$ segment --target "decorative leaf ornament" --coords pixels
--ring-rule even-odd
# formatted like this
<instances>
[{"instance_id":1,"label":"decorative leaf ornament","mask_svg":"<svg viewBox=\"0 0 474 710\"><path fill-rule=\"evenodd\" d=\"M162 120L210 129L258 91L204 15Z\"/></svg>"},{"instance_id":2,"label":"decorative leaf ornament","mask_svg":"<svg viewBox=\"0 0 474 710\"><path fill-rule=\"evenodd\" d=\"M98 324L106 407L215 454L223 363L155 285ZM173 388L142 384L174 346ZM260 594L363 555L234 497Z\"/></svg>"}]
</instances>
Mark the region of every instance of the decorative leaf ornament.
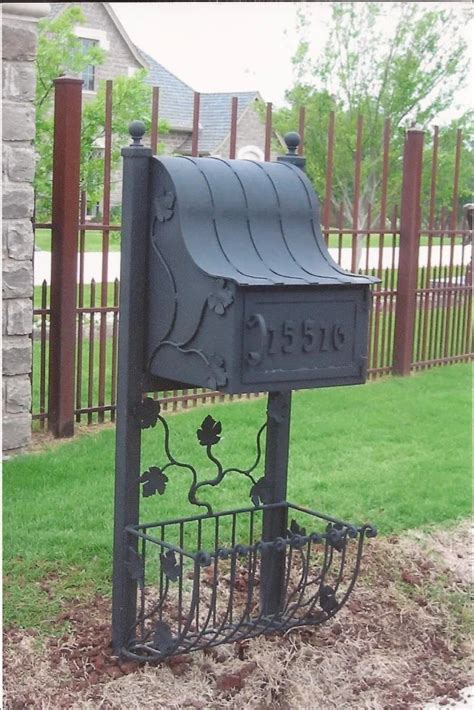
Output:
<instances>
[{"instance_id":1,"label":"decorative leaf ornament","mask_svg":"<svg viewBox=\"0 0 474 710\"><path fill-rule=\"evenodd\" d=\"M211 371L211 375L208 377L207 384L210 389L216 389L225 386L227 382L227 375L224 358L220 355L214 354L209 359L209 367Z\"/></svg>"},{"instance_id":2,"label":"decorative leaf ornament","mask_svg":"<svg viewBox=\"0 0 474 710\"><path fill-rule=\"evenodd\" d=\"M166 485L168 481L168 477L157 467L149 467L151 468L143 473L139 480L143 485L142 491L143 497L149 497L157 493L161 495L165 492Z\"/></svg>"},{"instance_id":3,"label":"decorative leaf ornament","mask_svg":"<svg viewBox=\"0 0 474 710\"><path fill-rule=\"evenodd\" d=\"M135 415L142 429L153 427L156 425L160 411L160 406L159 402L147 396L138 406L135 411Z\"/></svg>"},{"instance_id":4,"label":"decorative leaf ornament","mask_svg":"<svg viewBox=\"0 0 474 710\"><path fill-rule=\"evenodd\" d=\"M155 213L157 218L160 222L164 222L170 220L173 216L174 212L173 208L175 200L175 195L171 192L166 192L162 195L158 196L155 200Z\"/></svg>"},{"instance_id":5,"label":"decorative leaf ornament","mask_svg":"<svg viewBox=\"0 0 474 710\"><path fill-rule=\"evenodd\" d=\"M209 295L207 301L209 308L219 315L224 315L225 311L233 302L233 295L230 289L225 286L225 282L222 278L217 281L217 289Z\"/></svg>"},{"instance_id":6,"label":"decorative leaf ornament","mask_svg":"<svg viewBox=\"0 0 474 710\"><path fill-rule=\"evenodd\" d=\"M319 604L320 603L321 609L327 613L330 613L336 610L338 606L338 603L336 598L334 589L330 585L326 585L321 588Z\"/></svg>"},{"instance_id":7,"label":"decorative leaf ornament","mask_svg":"<svg viewBox=\"0 0 474 710\"><path fill-rule=\"evenodd\" d=\"M175 554L171 549L168 552L160 554L160 559L163 572L168 579L173 582L177 581L181 574L180 567L177 563Z\"/></svg>"},{"instance_id":8,"label":"decorative leaf ornament","mask_svg":"<svg viewBox=\"0 0 474 710\"><path fill-rule=\"evenodd\" d=\"M211 446L217 444L220 440L220 435L222 430L222 426L220 422L216 422L210 414L203 421L200 428L197 431L197 437L201 446Z\"/></svg>"},{"instance_id":9,"label":"decorative leaf ornament","mask_svg":"<svg viewBox=\"0 0 474 710\"><path fill-rule=\"evenodd\" d=\"M298 523L293 519L292 519L290 524L289 531L290 536L294 535L305 536L306 532L305 528L300 527Z\"/></svg>"},{"instance_id":10,"label":"decorative leaf ornament","mask_svg":"<svg viewBox=\"0 0 474 710\"><path fill-rule=\"evenodd\" d=\"M267 479L264 477L262 477L253 485L250 491L250 495L252 502L256 507L261 504L270 503L270 488Z\"/></svg>"}]
</instances>

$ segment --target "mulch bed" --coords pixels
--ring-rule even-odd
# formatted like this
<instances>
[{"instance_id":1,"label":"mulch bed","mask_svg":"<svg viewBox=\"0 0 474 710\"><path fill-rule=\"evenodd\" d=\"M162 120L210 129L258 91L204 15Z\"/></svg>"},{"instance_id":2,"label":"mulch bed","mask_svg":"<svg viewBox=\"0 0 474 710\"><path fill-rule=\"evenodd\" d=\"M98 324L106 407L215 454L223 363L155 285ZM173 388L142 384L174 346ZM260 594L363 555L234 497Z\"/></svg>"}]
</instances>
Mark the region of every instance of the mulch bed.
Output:
<instances>
[{"instance_id":1,"label":"mulch bed","mask_svg":"<svg viewBox=\"0 0 474 710\"><path fill-rule=\"evenodd\" d=\"M55 620L56 635L41 636L34 630L6 629L4 644L4 707L13 710L28 708L55 709L118 708L143 710L161 708L239 708L303 710L317 708L351 708L386 709L420 708L432 698L441 697L441 703L457 697L460 689L470 684L470 647L466 617L469 606L469 528L465 523L449 532L377 539L369 544L363 562L363 573L345 609L326 625L224 646L209 651L171 658L166 663L142 665L121 661L113 655L110 643L110 600L98 595L86 602L70 603Z\"/></svg>"}]
</instances>

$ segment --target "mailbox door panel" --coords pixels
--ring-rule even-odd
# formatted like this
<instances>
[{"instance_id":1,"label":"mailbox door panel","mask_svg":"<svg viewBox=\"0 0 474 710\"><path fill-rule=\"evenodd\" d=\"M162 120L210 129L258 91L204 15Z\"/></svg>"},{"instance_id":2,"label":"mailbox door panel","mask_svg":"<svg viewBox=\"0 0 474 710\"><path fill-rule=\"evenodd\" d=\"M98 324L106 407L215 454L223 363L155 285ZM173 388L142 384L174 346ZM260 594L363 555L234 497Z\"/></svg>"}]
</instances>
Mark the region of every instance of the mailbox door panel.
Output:
<instances>
[{"instance_id":1,"label":"mailbox door panel","mask_svg":"<svg viewBox=\"0 0 474 710\"><path fill-rule=\"evenodd\" d=\"M270 291L249 290L244 295L244 325L242 335L241 373L244 386L254 384L267 385L269 389L293 389L323 386L330 383L351 384L365 381L368 333L369 293L366 288L323 288L274 290Z\"/></svg>"}]
</instances>

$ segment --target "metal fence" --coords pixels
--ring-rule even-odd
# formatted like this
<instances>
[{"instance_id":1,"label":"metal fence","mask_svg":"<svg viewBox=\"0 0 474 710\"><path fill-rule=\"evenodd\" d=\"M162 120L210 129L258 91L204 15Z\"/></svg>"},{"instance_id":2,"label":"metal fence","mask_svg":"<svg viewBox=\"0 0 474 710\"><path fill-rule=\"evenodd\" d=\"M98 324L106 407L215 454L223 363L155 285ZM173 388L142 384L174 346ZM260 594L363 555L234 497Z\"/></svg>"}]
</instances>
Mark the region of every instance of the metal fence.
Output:
<instances>
[{"instance_id":1,"label":"metal fence","mask_svg":"<svg viewBox=\"0 0 474 710\"><path fill-rule=\"evenodd\" d=\"M351 224L345 219L343 205L334 207L333 186L337 179L334 156L337 139L335 116L331 113L328 127L324 199L321 206L322 228L332 256L342 267L377 276L382 280L373 290L368 366L370 378L393 373L403 374L435 365L471 359L471 277L468 230L458 205L458 186L463 136L458 132L454 164L452 209L436 209L436 188L440 136L435 128L431 161L423 166L423 131L407 130L403 160L403 180L400 205L388 205L389 156L392 137L389 119L385 122L381 143L381 169L378 205L369 205L363 230L359 224L359 211L364 123L360 116L356 127ZM81 119L80 100L81 85L78 81L61 79L56 84L55 111L55 149L52 222L34 225L36 229L52 230L51 281L46 273L44 281L35 287L33 393L33 418L41 429L48 425L56 436L72 434L74 422L114 421L119 310L118 252L110 249L121 226L111 223L112 81L106 84L104 169L102 223L86 222L86 197L74 180L79 160ZM200 389L159 393L164 409L173 410L234 398ZM430 170L431 191L427 219L422 223L419 203L423 170ZM231 99L229 158L235 158L238 126L238 98ZM159 88L153 87L151 146L156 153L158 142ZM272 104L267 104L265 118L264 160L270 160L272 133ZM192 146L192 155L199 155L199 94L195 94ZM86 251L89 232L101 235L101 252ZM304 153L305 111L303 106L299 112L300 152ZM97 277L86 279L91 264L96 267ZM64 194L74 207L64 208ZM42 252L35 252L35 259L44 259ZM60 119L67 114L67 124Z\"/></svg>"}]
</instances>

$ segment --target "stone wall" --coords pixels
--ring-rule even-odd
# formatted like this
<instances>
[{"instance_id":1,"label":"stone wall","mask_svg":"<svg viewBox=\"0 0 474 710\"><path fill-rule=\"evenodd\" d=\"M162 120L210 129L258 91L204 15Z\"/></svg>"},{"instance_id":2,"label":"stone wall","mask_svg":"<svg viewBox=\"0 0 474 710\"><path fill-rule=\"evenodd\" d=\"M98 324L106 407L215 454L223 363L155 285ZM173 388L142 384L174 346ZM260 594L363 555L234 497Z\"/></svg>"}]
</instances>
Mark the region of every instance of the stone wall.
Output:
<instances>
[{"instance_id":1,"label":"stone wall","mask_svg":"<svg viewBox=\"0 0 474 710\"><path fill-rule=\"evenodd\" d=\"M31 439L31 380L32 358L33 234L31 220L34 202L32 185L35 167L35 156L33 144L35 129L34 98L35 90L36 22L50 10L47 3L2 3L3 111L3 231L2 333L3 337L3 451L19 451L28 445Z\"/></svg>"}]
</instances>

